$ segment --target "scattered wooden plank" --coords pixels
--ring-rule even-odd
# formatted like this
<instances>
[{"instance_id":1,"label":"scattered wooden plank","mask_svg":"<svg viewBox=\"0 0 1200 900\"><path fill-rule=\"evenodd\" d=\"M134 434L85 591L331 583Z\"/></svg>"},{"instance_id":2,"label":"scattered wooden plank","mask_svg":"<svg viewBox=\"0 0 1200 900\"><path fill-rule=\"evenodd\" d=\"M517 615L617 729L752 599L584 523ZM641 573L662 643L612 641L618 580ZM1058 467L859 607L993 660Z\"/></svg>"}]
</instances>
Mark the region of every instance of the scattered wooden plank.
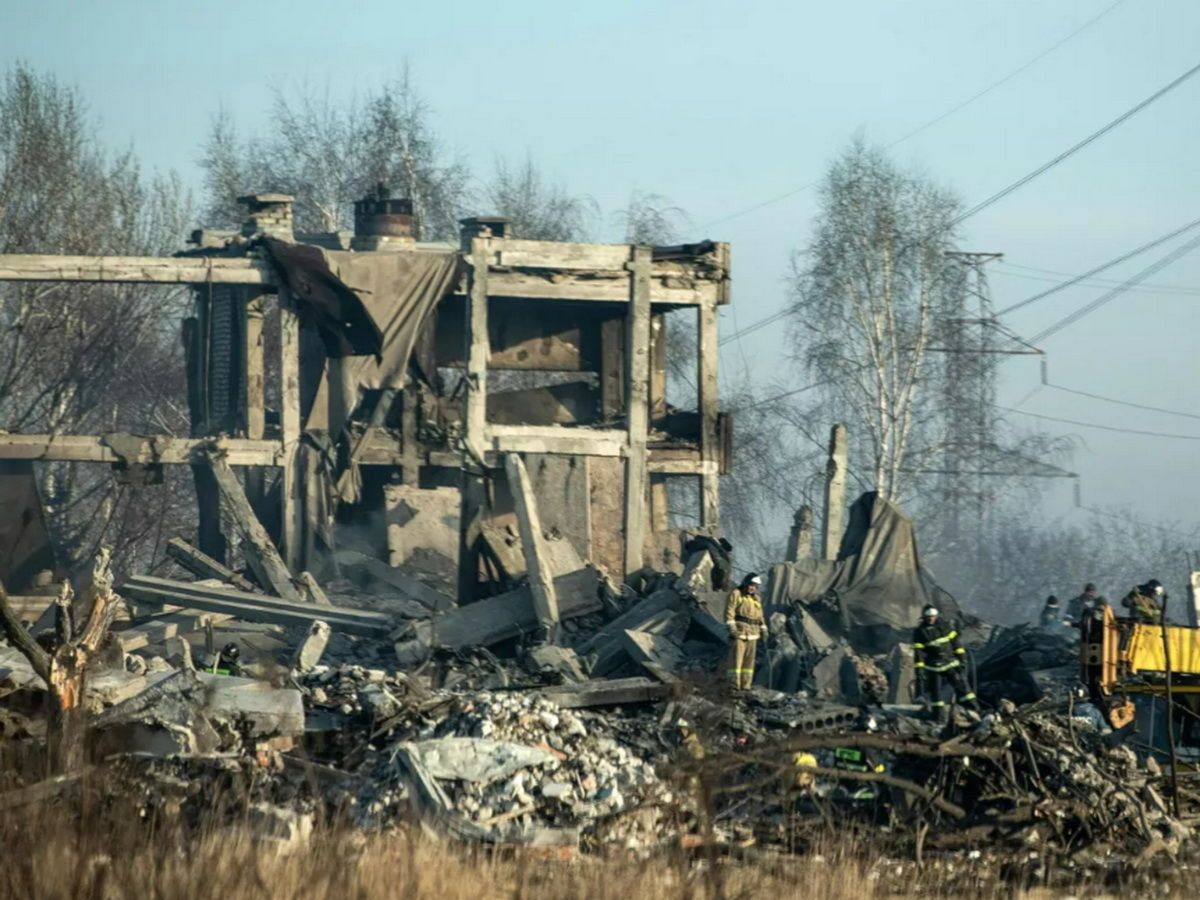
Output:
<instances>
[{"instance_id":1,"label":"scattered wooden plank","mask_svg":"<svg viewBox=\"0 0 1200 900\"><path fill-rule=\"evenodd\" d=\"M301 627L307 630L313 621L324 620L336 631L367 636L383 636L389 634L392 628L391 617L381 613L333 606L326 607L304 602L293 602L261 595L209 587L149 576L135 576L125 580L120 589L121 595L146 604L171 605L197 610L222 613L245 621Z\"/></svg>"},{"instance_id":2,"label":"scattered wooden plank","mask_svg":"<svg viewBox=\"0 0 1200 900\"><path fill-rule=\"evenodd\" d=\"M240 574L234 571L210 556L193 547L181 538L176 537L169 540L166 546L166 554L185 569L201 578L213 578L226 582L238 590L251 593L259 592L258 587Z\"/></svg>"},{"instance_id":3,"label":"scattered wooden plank","mask_svg":"<svg viewBox=\"0 0 1200 900\"><path fill-rule=\"evenodd\" d=\"M301 573L298 579L307 595L308 600L318 605L327 606L331 606L332 604L325 592L312 574L306 570Z\"/></svg>"},{"instance_id":4,"label":"scattered wooden plank","mask_svg":"<svg viewBox=\"0 0 1200 900\"><path fill-rule=\"evenodd\" d=\"M232 619L231 615L222 613L181 610L161 614L127 629L113 632L113 639L125 654L169 639L204 628L209 623L216 625Z\"/></svg>"},{"instance_id":5,"label":"scattered wooden plank","mask_svg":"<svg viewBox=\"0 0 1200 900\"><path fill-rule=\"evenodd\" d=\"M538 694L554 701L559 707L568 709L620 705L644 702L655 702L668 698L671 688L661 681L644 677L621 679L588 681L578 684L566 684L542 689Z\"/></svg>"},{"instance_id":6,"label":"scattered wooden plank","mask_svg":"<svg viewBox=\"0 0 1200 900\"><path fill-rule=\"evenodd\" d=\"M523 460L518 454L512 453L506 455L506 467L510 492L513 498L522 544L524 559L539 626L546 631L549 642L554 642L559 621L558 604L553 581L554 573L548 558L537 504Z\"/></svg>"},{"instance_id":7,"label":"scattered wooden plank","mask_svg":"<svg viewBox=\"0 0 1200 900\"><path fill-rule=\"evenodd\" d=\"M220 455L210 454L209 463L222 497L233 520L244 541L243 549L248 563L261 584L282 599L297 602L302 600L291 579L291 574L252 508L234 472Z\"/></svg>"},{"instance_id":8,"label":"scattered wooden plank","mask_svg":"<svg viewBox=\"0 0 1200 900\"><path fill-rule=\"evenodd\" d=\"M490 645L534 630L538 624L532 593L526 585L516 590L451 610L427 623L422 623L424 635L432 646L456 649ZM559 615L562 620L598 611L603 607L598 592L600 580L594 569L583 569L554 579L559 605Z\"/></svg>"}]
</instances>

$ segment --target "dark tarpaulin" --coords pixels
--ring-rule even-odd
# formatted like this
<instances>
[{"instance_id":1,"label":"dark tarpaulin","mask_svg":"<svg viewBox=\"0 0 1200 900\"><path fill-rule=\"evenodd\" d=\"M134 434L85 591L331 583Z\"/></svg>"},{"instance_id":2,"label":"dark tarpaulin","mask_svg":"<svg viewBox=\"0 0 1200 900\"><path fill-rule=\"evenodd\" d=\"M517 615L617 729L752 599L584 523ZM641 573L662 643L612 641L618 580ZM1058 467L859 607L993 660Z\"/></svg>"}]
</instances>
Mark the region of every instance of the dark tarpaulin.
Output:
<instances>
[{"instance_id":1,"label":"dark tarpaulin","mask_svg":"<svg viewBox=\"0 0 1200 900\"><path fill-rule=\"evenodd\" d=\"M358 402L361 390L400 389L407 383L409 366L418 337L438 302L455 287L460 255L454 250L418 250L375 253L332 251L309 245L292 244L268 238L266 244L284 279L320 331L331 359L314 404L318 427L324 425L331 434L338 434Z\"/></svg>"},{"instance_id":2,"label":"dark tarpaulin","mask_svg":"<svg viewBox=\"0 0 1200 900\"><path fill-rule=\"evenodd\" d=\"M265 236L263 244L286 285L302 306L307 318L319 328L328 356L379 355L383 342L383 330L369 313L362 297L336 274L328 252L314 245L293 243Z\"/></svg>"},{"instance_id":3,"label":"dark tarpaulin","mask_svg":"<svg viewBox=\"0 0 1200 900\"><path fill-rule=\"evenodd\" d=\"M768 598L774 605L795 602L810 603L836 593L838 610L827 617L834 633L844 631L859 652L885 652L898 641L909 641L923 606L932 602L947 619L958 621L962 613L953 597L937 585L920 563L913 524L895 505L870 492L862 495L852 506L837 561L806 560L773 566Z\"/></svg>"}]
</instances>

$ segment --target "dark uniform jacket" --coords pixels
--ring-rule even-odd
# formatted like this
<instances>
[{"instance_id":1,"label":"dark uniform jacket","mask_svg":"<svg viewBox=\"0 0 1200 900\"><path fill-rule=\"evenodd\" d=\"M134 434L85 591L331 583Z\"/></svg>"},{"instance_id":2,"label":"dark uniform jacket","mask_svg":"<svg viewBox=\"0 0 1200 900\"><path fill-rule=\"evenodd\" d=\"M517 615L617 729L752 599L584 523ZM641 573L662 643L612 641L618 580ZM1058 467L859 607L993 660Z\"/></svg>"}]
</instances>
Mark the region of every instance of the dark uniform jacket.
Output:
<instances>
[{"instance_id":1,"label":"dark uniform jacket","mask_svg":"<svg viewBox=\"0 0 1200 900\"><path fill-rule=\"evenodd\" d=\"M959 666L966 650L959 643L957 629L940 618L932 624L921 623L914 631L913 642L915 666L918 676L923 671L944 672Z\"/></svg>"}]
</instances>

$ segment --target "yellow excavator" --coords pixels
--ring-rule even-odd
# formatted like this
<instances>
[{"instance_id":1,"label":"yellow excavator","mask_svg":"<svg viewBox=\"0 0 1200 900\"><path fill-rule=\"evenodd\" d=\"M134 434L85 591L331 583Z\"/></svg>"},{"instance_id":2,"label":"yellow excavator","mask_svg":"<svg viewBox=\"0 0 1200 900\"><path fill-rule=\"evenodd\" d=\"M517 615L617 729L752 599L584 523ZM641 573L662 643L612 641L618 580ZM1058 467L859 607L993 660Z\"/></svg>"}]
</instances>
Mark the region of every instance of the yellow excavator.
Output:
<instances>
[{"instance_id":1,"label":"yellow excavator","mask_svg":"<svg viewBox=\"0 0 1200 900\"><path fill-rule=\"evenodd\" d=\"M1173 701L1196 712L1200 699L1200 628L1174 625L1146 624L1115 616L1111 607L1106 605L1086 614L1081 624L1081 677L1094 704L1102 711L1113 728L1119 729L1133 722L1136 712L1132 695L1149 695L1166 698L1169 683Z\"/></svg>"}]
</instances>

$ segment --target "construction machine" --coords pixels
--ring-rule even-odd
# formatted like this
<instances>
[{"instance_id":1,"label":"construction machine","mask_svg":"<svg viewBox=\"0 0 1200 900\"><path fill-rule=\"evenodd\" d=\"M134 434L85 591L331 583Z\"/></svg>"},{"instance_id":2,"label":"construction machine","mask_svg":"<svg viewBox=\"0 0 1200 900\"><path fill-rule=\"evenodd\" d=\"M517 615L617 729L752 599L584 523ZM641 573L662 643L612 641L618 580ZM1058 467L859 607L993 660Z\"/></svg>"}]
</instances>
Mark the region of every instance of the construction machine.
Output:
<instances>
[{"instance_id":1,"label":"construction machine","mask_svg":"<svg viewBox=\"0 0 1200 900\"><path fill-rule=\"evenodd\" d=\"M1136 712L1133 697L1140 694L1166 698L1169 689L1175 704L1196 711L1200 698L1200 628L1167 624L1149 624L1115 616L1111 607L1106 605L1086 613L1081 623L1081 676L1093 703L1103 712L1113 729L1119 729L1133 722Z\"/></svg>"}]
</instances>

